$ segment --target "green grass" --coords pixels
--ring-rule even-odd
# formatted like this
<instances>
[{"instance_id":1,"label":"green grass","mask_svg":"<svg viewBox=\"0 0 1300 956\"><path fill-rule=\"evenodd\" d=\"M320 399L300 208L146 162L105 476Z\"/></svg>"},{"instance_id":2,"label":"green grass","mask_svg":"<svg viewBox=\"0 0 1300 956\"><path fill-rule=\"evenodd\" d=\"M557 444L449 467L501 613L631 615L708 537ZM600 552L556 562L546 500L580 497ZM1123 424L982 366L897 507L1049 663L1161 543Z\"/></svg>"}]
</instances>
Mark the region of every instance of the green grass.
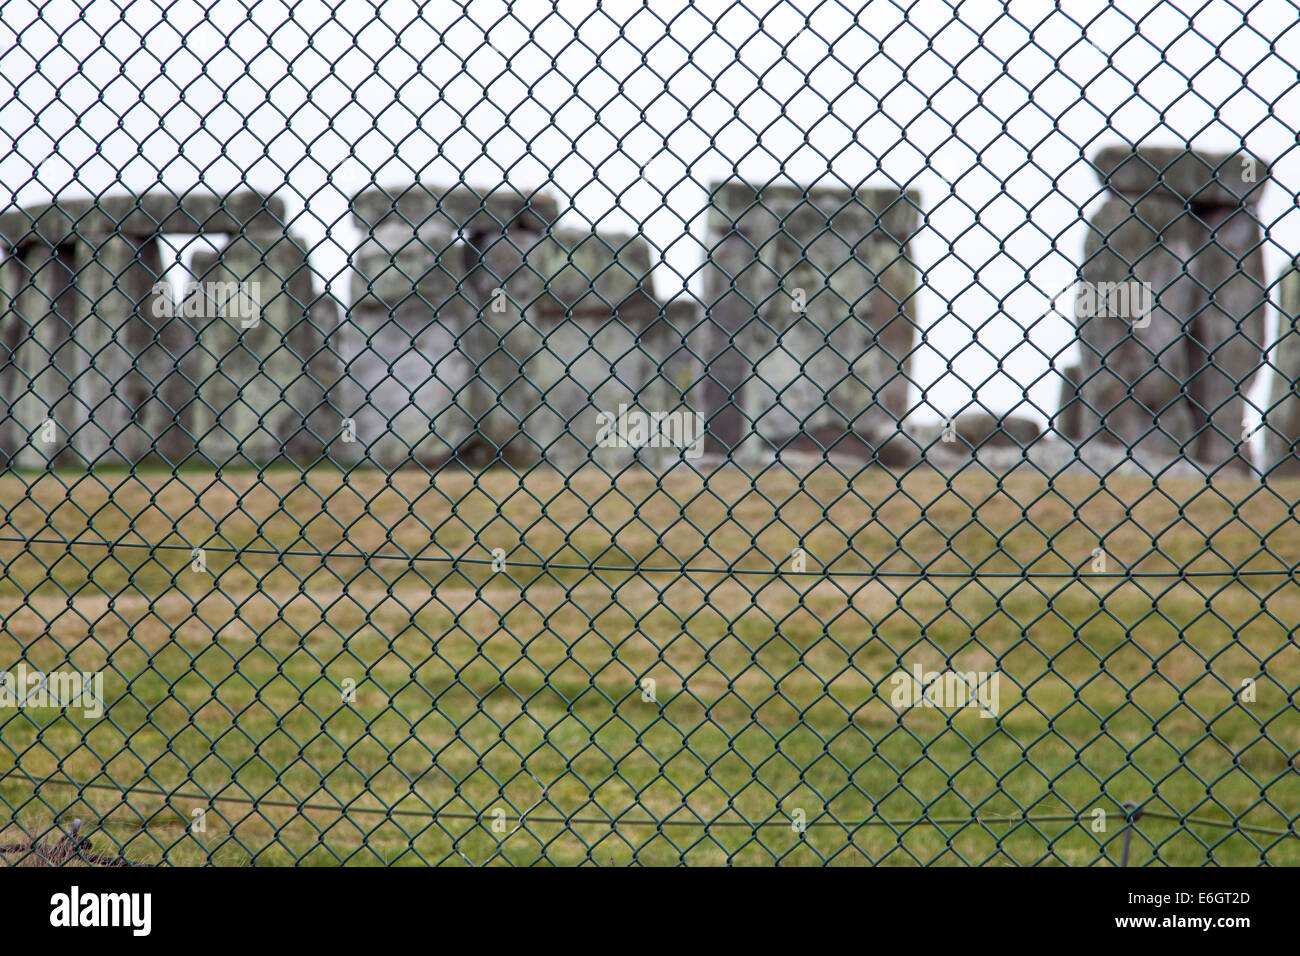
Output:
<instances>
[{"instance_id":1,"label":"green grass","mask_svg":"<svg viewBox=\"0 0 1300 956\"><path fill-rule=\"evenodd\" d=\"M0 792L13 833L77 815L96 824L95 845L143 861L243 863L682 863L1090 864L1118 862L1125 800L1144 805L1129 864L1300 864L1300 838L1283 832L1300 816L1298 588L1286 574L1233 577L1233 569L1274 570L1300 563L1300 536L1292 509L1300 485L1029 477L839 474L692 477L586 472L567 482L554 472L426 475L281 469L264 472L68 472L0 477L0 667L105 669L109 711L98 722L52 710L0 710ZM1001 671L1001 715L890 707L890 676L902 668L945 669ZM203 793L217 796L200 834L185 828ZM209 575L190 571L191 548L205 547ZM805 548L809 574L790 574L792 548ZM1106 549L1108 576L1089 571L1096 547ZM508 551L507 572L492 573L492 548ZM1257 680L1254 703L1235 698L1245 678ZM789 823L798 809L812 825L800 834ZM492 832L493 810L504 810L506 833ZM641 699L644 678L655 680L655 702ZM342 702L344 681L355 681L356 703ZM1095 809L1107 812L1106 831L1093 831Z\"/></svg>"}]
</instances>

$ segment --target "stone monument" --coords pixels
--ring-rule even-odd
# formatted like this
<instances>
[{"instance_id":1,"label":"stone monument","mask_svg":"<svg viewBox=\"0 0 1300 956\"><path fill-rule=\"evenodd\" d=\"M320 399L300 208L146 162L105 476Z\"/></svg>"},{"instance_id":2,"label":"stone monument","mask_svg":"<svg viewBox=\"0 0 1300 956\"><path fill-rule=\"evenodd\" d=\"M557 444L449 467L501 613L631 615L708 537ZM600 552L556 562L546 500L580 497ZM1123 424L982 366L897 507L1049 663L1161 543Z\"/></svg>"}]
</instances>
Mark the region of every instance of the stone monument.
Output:
<instances>
[{"instance_id":1,"label":"stone monument","mask_svg":"<svg viewBox=\"0 0 1300 956\"><path fill-rule=\"evenodd\" d=\"M1075 312L1082 358L1074 374L1079 404L1067 404L1063 433L1082 444L1093 442L1124 449L1137 460L1187 457L1210 467L1250 468L1242 436L1246 389L1262 362L1266 298L1260 226L1253 211L1269 171L1265 163L1247 154L1215 155L1180 149L1113 147L1100 151L1092 164L1112 194L1090 220Z\"/></svg>"},{"instance_id":2,"label":"stone monument","mask_svg":"<svg viewBox=\"0 0 1300 956\"><path fill-rule=\"evenodd\" d=\"M849 190L781 185L759 187L735 180L714 186L709 210L704 308L713 339L703 392L708 414L708 450L753 463L784 450L854 455L888 464L902 464L916 457L916 446L900 432L907 409L908 371L916 334L915 309L916 271L909 257L909 238L917 227L920 205L917 193L885 189Z\"/></svg>"}]
</instances>

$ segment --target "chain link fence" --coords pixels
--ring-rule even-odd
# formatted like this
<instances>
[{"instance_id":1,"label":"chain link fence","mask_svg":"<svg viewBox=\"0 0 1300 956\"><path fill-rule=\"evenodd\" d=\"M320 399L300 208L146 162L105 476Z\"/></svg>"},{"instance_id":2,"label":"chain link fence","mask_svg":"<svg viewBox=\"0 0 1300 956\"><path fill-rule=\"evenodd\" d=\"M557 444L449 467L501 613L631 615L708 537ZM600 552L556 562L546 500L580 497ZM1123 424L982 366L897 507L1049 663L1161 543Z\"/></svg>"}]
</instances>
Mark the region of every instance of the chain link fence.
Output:
<instances>
[{"instance_id":1,"label":"chain link fence","mask_svg":"<svg viewBox=\"0 0 1300 956\"><path fill-rule=\"evenodd\" d=\"M1300 861L1297 542L1300 223L1297 216L1300 34L1295 4L826 2L472 3L437 8L401 3L0 5L0 184L0 803L0 859L13 864L1295 864Z\"/></svg>"}]
</instances>

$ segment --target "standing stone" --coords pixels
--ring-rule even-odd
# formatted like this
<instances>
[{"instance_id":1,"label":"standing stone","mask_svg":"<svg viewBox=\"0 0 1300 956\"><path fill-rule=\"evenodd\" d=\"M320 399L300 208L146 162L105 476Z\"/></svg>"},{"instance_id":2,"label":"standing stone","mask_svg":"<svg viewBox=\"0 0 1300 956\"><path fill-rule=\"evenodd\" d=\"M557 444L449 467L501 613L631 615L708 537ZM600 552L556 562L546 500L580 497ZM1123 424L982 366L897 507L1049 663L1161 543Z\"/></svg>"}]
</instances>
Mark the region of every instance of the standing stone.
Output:
<instances>
[{"instance_id":1,"label":"standing stone","mask_svg":"<svg viewBox=\"0 0 1300 956\"><path fill-rule=\"evenodd\" d=\"M909 457L899 426L907 407L907 371L915 336L914 299L916 276L908 260L908 238L917 226L918 195L888 190L803 189L786 185L760 189L732 181L714 188L709 217L709 258L704 303L715 332L705 387L711 449L754 461L781 448L854 453L890 463Z\"/></svg>"},{"instance_id":2,"label":"standing stone","mask_svg":"<svg viewBox=\"0 0 1300 956\"><path fill-rule=\"evenodd\" d=\"M175 439L175 403L183 400L174 364L187 339L158 320L163 269L158 242L114 233L88 236L76 244L76 322L74 328L78 362L75 390L78 397L75 449L90 463L137 462L167 448Z\"/></svg>"},{"instance_id":3,"label":"standing stone","mask_svg":"<svg viewBox=\"0 0 1300 956\"><path fill-rule=\"evenodd\" d=\"M658 325L667 325L662 338L665 351L660 364L661 372L673 392L682 396L697 410L703 410L704 368L700 356L707 354L710 336L699 301L695 297L683 295L668 301L650 331L654 335Z\"/></svg>"},{"instance_id":4,"label":"standing stone","mask_svg":"<svg viewBox=\"0 0 1300 956\"><path fill-rule=\"evenodd\" d=\"M19 265L10 249L0 242L0 469L7 469L20 444L17 434L16 422L11 411L13 399L18 393L19 370L16 362L18 346L22 337L22 328L15 312Z\"/></svg>"},{"instance_id":5,"label":"standing stone","mask_svg":"<svg viewBox=\"0 0 1300 956\"><path fill-rule=\"evenodd\" d=\"M1227 207L1254 206L1259 201L1269 174L1269 165L1245 152L1233 154L1211 154L1178 147L1139 147L1115 146L1100 150L1091 163L1104 183L1119 196L1139 199L1151 193L1158 193L1181 205L1197 207Z\"/></svg>"},{"instance_id":6,"label":"standing stone","mask_svg":"<svg viewBox=\"0 0 1300 956\"><path fill-rule=\"evenodd\" d=\"M542 449L529 433L542 396L525 372L541 347L534 314L544 278L524 265L526 255L557 215L553 199L525 195L503 188L484 194L465 186L439 191L417 184L391 191L376 186L353 198L353 215L368 238L354 262L354 301L348 371L366 389L367 407L358 411L358 426L377 434L366 438L372 459L389 466L409 457L435 464L452 456L477 468L500 459L524 465L538 460Z\"/></svg>"},{"instance_id":7,"label":"standing stone","mask_svg":"<svg viewBox=\"0 0 1300 956\"><path fill-rule=\"evenodd\" d=\"M80 364L72 333L76 313L72 302L73 251L71 246L52 247L31 242L19 250L13 303L8 315L9 329L5 337L9 363L3 375L7 405L5 446L10 465L23 468L41 468L53 464L69 464L74 460L73 441L85 419L84 410L78 407L74 387Z\"/></svg>"},{"instance_id":8,"label":"standing stone","mask_svg":"<svg viewBox=\"0 0 1300 956\"><path fill-rule=\"evenodd\" d=\"M1192 261L1192 277L1203 292L1199 309L1193 319L1190 349L1197 372L1188 385L1195 418L1201 430L1197 444L1197 456L1206 463L1232 462L1237 467L1251 469L1249 448L1242 442L1248 396L1253 377L1264 367L1268 291L1265 276L1261 229L1253 208L1241 206L1217 206L1201 213L1209 239Z\"/></svg>"},{"instance_id":9,"label":"standing stone","mask_svg":"<svg viewBox=\"0 0 1300 956\"><path fill-rule=\"evenodd\" d=\"M410 459L431 463L446 458L473 433L469 420L455 408L455 395L469 379L464 358L457 348L457 336L465 324L466 301L459 291L465 270L463 250L447 227L427 227L418 234L394 224L377 229L373 237L363 241L353 260L352 305L343 351L346 357L342 408L352 410L359 454L388 468Z\"/></svg>"},{"instance_id":10,"label":"standing stone","mask_svg":"<svg viewBox=\"0 0 1300 956\"><path fill-rule=\"evenodd\" d=\"M531 249L527 266L546 279L536 313L541 340L525 370L539 394L539 405L529 419L528 432L552 465L568 471L592 461L612 471L636 462L657 469L681 458L680 449L651 443L640 447L600 440L599 415L619 416L622 410L644 415L693 414L662 370L673 350L674 328L659 321L663 313L653 291L651 249L644 238L588 231L556 230Z\"/></svg>"},{"instance_id":11,"label":"standing stone","mask_svg":"<svg viewBox=\"0 0 1300 956\"><path fill-rule=\"evenodd\" d=\"M349 388L342 366L343 332L342 320L343 308L338 299L328 292L326 280L322 276L322 287L326 291L316 297L309 311L309 326L298 331L304 339L311 339L302 347L307 359L307 372L312 382L311 391L318 404L308 413L306 421L307 433L304 437L307 458L317 455L340 466L350 466L359 459L360 443L356 440L355 421L349 421L349 414L356 405L348 400Z\"/></svg>"},{"instance_id":12,"label":"standing stone","mask_svg":"<svg viewBox=\"0 0 1300 956\"><path fill-rule=\"evenodd\" d=\"M541 459L543 448L529 433L529 416L542 405L542 394L527 374L528 363L540 352L540 337L537 330L535 302L541 290L541 276L524 266L524 255L540 238L539 234L517 229L505 231L491 228L470 230L467 237L467 273L463 285L473 316L460 341L471 376L465 388L466 412L474 424L477 446L473 463L484 464L499 458L517 466L527 466Z\"/></svg>"},{"instance_id":13,"label":"standing stone","mask_svg":"<svg viewBox=\"0 0 1300 956\"><path fill-rule=\"evenodd\" d=\"M1052 423L1053 428L1063 437L1077 444L1095 431L1095 422L1089 420L1088 411L1081 398L1082 371L1079 365L1072 365L1061 370L1062 381L1060 389L1059 410Z\"/></svg>"},{"instance_id":14,"label":"standing stone","mask_svg":"<svg viewBox=\"0 0 1300 956\"><path fill-rule=\"evenodd\" d=\"M1265 437L1266 470L1272 474L1293 475L1300 472L1300 266L1293 262L1283 273L1278 283L1280 312L1278 336L1269 358L1274 369L1272 392L1264 418L1266 428Z\"/></svg>"},{"instance_id":15,"label":"standing stone","mask_svg":"<svg viewBox=\"0 0 1300 956\"><path fill-rule=\"evenodd\" d=\"M1213 466L1250 467L1240 438L1246 390L1261 363L1265 304L1260 228L1253 210L1268 169L1255 157L1200 154L1185 150L1116 148L1100 151L1093 165L1117 198L1107 200L1090 222L1075 314L1082 352L1080 397L1098 417L1097 430L1085 430L1080 440L1122 447L1137 458L1186 456ZM1119 302L1144 300L1143 308L1115 309L1116 289L1123 289Z\"/></svg>"},{"instance_id":16,"label":"standing stone","mask_svg":"<svg viewBox=\"0 0 1300 956\"><path fill-rule=\"evenodd\" d=\"M682 414L697 416L703 433L704 415L704 367L699 357L708 354L709 332L703 321L703 312L697 299L683 296L669 301L653 316L641 339L650 363L649 373L656 376L655 382L662 395L661 404L669 411L680 410ZM670 467L680 461L679 456L664 457L656 464L660 467ZM703 451L704 443L702 433L699 448Z\"/></svg>"},{"instance_id":17,"label":"standing stone","mask_svg":"<svg viewBox=\"0 0 1300 956\"><path fill-rule=\"evenodd\" d=\"M192 269L194 278L178 308L180 318L194 330L193 345L181 365L196 388L183 416L186 430L198 441L199 454L220 466L236 458L262 466L284 457L305 465L316 461L341 430L339 416L325 412L325 396L339 375L325 344L333 330L328 301L317 295L304 247L290 232L251 233L234 238L218 253L196 253Z\"/></svg>"},{"instance_id":18,"label":"standing stone","mask_svg":"<svg viewBox=\"0 0 1300 956\"><path fill-rule=\"evenodd\" d=\"M1186 337L1189 319L1196 307L1196 286L1187 266L1199 246L1197 224L1192 215L1168 198L1154 196L1134 202L1108 200L1093 218L1085 239L1084 260L1075 311L1081 346L1081 398L1099 417L1097 429L1083 436L1084 442L1105 442L1168 457L1190 452L1195 428L1191 405L1183 398L1183 390L1192 375ZM1129 306L1119 305L1110 294L1129 297ZM1150 284L1149 302L1143 283Z\"/></svg>"}]
</instances>

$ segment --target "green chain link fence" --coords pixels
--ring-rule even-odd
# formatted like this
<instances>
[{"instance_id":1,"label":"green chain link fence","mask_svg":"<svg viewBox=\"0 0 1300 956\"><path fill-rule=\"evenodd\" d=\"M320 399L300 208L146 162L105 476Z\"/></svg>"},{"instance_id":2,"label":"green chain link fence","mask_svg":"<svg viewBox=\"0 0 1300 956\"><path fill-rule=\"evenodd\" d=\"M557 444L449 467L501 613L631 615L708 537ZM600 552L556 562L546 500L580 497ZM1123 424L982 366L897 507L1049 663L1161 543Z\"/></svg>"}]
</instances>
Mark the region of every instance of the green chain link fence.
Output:
<instances>
[{"instance_id":1,"label":"green chain link fence","mask_svg":"<svg viewBox=\"0 0 1300 956\"><path fill-rule=\"evenodd\" d=\"M378 4L41 5L1 3L0 428L0 858L11 864L1293 864L1300 862L1297 683L1300 315L1297 6L1278 0L1254 4L759 2Z\"/></svg>"}]
</instances>

